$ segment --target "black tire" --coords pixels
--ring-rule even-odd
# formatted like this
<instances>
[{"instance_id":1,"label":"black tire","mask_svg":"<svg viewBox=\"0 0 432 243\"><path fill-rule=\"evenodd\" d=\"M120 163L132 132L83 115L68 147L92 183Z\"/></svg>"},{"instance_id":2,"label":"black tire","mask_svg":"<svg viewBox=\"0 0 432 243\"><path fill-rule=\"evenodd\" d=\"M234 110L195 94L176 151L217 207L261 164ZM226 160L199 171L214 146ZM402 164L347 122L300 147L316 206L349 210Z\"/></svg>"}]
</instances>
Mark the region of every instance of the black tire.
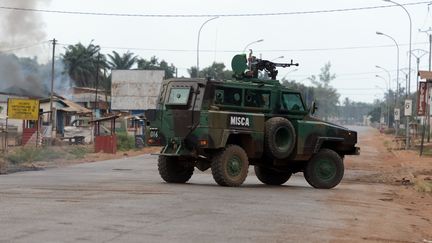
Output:
<instances>
[{"instance_id":1,"label":"black tire","mask_svg":"<svg viewBox=\"0 0 432 243\"><path fill-rule=\"evenodd\" d=\"M214 179L219 185L223 186L236 187L241 185L247 177L249 164L247 155L245 151L239 146L235 145L228 145L225 149L217 154L213 159L211 165L212 174Z\"/></svg>"},{"instance_id":2,"label":"black tire","mask_svg":"<svg viewBox=\"0 0 432 243\"><path fill-rule=\"evenodd\" d=\"M329 189L334 187L338 185L342 179L344 174L344 166L342 158L334 151L329 149L322 149L309 160L304 171L304 176L306 180L312 187L322 189Z\"/></svg>"},{"instance_id":3,"label":"black tire","mask_svg":"<svg viewBox=\"0 0 432 243\"><path fill-rule=\"evenodd\" d=\"M281 117L274 117L266 121L265 126L265 134L264 143L266 151L272 158L280 159L284 159L288 157L293 151L295 146L296 140L296 135L295 130L293 126L289 120Z\"/></svg>"},{"instance_id":4,"label":"black tire","mask_svg":"<svg viewBox=\"0 0 432 243\"><path fill-rule=\"evenodd\" d=\"M170 183L184 183L188 181L191 177L193 173L195 167L187 166L184 164L179 162L178 158L176 157L159 156L158 161L158 167L159 173L162 179L167 182Z\"/></svg>"},{"instance_id":5,"label":"black tire","mask_svg":"<svg viewBox=\"0 0 432 243\"><path fill-rule=\"evenodd\" d=\"M291 176L293 174L289 172L282 172L276 171L270 168L259 166L255 166L254 169L257 177L262 183L270 185L281 185L287 182Z\"/></svg>"}]
</instances>

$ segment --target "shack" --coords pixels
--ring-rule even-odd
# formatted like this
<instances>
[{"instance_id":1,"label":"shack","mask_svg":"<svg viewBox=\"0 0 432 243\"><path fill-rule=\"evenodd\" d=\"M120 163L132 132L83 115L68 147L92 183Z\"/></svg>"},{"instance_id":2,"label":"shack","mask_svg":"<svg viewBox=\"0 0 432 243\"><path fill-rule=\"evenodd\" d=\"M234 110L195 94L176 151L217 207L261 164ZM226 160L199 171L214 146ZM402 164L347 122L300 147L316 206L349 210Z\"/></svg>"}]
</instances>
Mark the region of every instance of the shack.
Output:
<instances>
[{"instance_id":1,"label":"shack","mask_svg":"<svg viewBox=\"0 0 432 243\"><path fill-rule=\"evenodd\" d=\"M86 108L81 106L74 102L61 96L55 95L53 99L53 110L54 126L53 130L56 132L56 136L62 137L67 136L68 127L76 127L82 124L76 120L81 120L87 118L88 121L92 115L92 111ZM50 100L51 99L48 98L40 100L40 108L42 112L42 122L43 126L49 126L50 122ZM85 136L86 143L91 141L91 128ZM89 124L86 126L90 128Z\"/></svg>"}]
</instances>

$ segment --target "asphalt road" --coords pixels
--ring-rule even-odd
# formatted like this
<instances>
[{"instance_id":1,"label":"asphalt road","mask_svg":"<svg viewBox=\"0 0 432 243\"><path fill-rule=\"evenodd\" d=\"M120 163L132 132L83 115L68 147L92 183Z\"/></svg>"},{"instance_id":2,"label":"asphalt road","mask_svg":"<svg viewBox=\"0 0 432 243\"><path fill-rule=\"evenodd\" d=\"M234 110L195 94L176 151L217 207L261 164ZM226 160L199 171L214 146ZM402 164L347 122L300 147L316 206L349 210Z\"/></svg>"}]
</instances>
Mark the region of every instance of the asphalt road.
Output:
<instances>
[{"instance_id":1,"label":"asphalt road","mask_svg":"<svg viewBox=\"0 0 432 243\"><path fill-rule=\"evenodd\" d=\"M156 157L149 155L139 157L83 164L68 167L0 176L0 242L215 242L344 242L394 240L401 242L420 242L422 237L413 235L407 228L403 220L412 220L409 215L400 215L405 210L400 206L384 199L389 188L383 185L366 185L345 180L333 190L319 190L311 188L300 174L293 176L284 186L274 187L261 184L253 174L251 168L244 186L237 188L229 188L217 186L209 172L202 173L197 170L188 184L165 184L160 178L157 171Z\"/></svg>"}]
</instances>

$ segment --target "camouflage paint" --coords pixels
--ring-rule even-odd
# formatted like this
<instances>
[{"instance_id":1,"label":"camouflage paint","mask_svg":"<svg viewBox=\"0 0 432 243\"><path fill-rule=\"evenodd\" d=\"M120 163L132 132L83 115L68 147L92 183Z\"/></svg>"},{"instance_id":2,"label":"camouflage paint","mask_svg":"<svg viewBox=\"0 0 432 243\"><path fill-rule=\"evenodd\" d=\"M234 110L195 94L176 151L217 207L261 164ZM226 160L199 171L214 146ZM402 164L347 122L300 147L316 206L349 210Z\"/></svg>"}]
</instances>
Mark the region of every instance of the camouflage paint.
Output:
<instances>
[{"instance_id":1,"label":"camouflage paint","mask_svg":"<svg viewBox=\"0 0 432 243\"><path fill-rule=\"evenodd\" d=\"M308 160L322 146L331 146L341 155L358 153L355 145L357 141L357 133L342 127L322 121L310 115L298 91L287 89L274 80L262 81L258 80L240 81L210 81L203 79L170 79L163 82L160 94L158 109L148 111L146 115L150 123L150 132L157 133L158 137L150 138L164 146L161 154L172 156L206 157L212 151L222 149L230 142L234 141L243 147L247 153L249 158L258 159L263 156L265 121L274 116L288 118L294 126L297 136L295 152L287 161L296 160ZM231 89L241 92L241 98L238 105L219 104L216 100L215 91L220 89ZM171 90L177 88L191 88L188 105L169 105L168 101ZM282 93L299 94L304 111L283 109L281 105ZM251 107L246 105L246 97L250 103L253 96L261 92L270 94L268 100L262 100L256 103L265 103L264 107Z\"/></svg>"}]
</instances>

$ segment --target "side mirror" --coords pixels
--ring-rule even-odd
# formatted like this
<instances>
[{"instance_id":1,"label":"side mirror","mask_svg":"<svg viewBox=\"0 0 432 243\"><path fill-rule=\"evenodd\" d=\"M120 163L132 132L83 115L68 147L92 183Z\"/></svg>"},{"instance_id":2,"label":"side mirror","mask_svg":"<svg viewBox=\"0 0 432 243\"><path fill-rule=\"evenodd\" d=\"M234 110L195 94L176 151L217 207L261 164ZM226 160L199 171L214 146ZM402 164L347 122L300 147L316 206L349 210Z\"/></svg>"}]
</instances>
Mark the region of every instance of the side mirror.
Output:
<instances>
[{"instance_id":1,"label":"side mirror","mask_svg":"<svg viewBox=\"0 0 432 243\"><path fill-rule=\"evenodd\" d=\"M314 115L316 111L317 109L318 111L318 109L317 105L315 101L313 101L311 105L310 111L311 115Z\"/></svg>"}]
</instances>

